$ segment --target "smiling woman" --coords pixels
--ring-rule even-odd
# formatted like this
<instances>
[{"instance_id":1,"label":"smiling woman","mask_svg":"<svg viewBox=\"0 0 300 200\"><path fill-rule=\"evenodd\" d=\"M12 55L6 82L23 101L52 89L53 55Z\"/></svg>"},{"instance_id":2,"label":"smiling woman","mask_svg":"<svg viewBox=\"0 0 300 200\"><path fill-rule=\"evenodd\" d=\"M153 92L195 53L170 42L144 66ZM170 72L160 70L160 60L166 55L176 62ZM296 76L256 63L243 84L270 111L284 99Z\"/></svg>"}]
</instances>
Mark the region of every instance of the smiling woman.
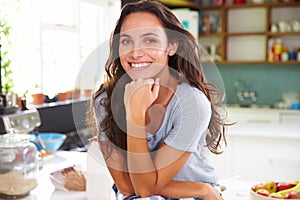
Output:
<instances>
[{"instance_id":1,"label":"smiling woman","mask_svg":"<svg viewBox=\"0 0 300 200\"><path fill-rule=\"evenodd\" d=\"M200 60L200 50L197 42L191 33L185 30L171 10L156 1L142 0L134 3L127 3L123 8L119 19L111 36L110 55L105 65L106 69L105 80L94 95L91 105L91 120L95 120L96 127L99 144L108 169L115 183L116 200L129 199L137 199L145 197L152 199L187 199L221 200L217 177L207 158L209 149L212 153L218 154L224 138L224 123L216 108L222 105L222 97L216 87L206 80Z\"/></svg>"}]
</instances>

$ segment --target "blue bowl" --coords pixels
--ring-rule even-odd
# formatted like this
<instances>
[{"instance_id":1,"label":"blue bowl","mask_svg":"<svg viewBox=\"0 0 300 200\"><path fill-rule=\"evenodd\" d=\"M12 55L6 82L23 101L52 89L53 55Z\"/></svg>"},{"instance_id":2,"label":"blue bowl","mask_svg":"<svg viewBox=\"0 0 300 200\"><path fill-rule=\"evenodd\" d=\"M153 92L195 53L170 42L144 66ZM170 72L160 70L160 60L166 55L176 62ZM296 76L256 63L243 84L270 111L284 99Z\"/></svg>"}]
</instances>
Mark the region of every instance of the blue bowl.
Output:
<instances>
[{"instance_id":1,"label":"blue bowl","mask_svg":"<svg viewBox=\"0 0 300 200\"><path fill-rule=\"evenodd\" d=\"M39 134L45 145L47 150L49 150L53 153L54 153L61 147L64 142L66 138L66 135L64 134L58 133L54 133L48 132L50 133L44 132L46 133L39 133ZM38 150L41 150L42 148L36 137L36 135L32 134L30 140L32 142L35 144Z\"/></svg>"}]
</instances>

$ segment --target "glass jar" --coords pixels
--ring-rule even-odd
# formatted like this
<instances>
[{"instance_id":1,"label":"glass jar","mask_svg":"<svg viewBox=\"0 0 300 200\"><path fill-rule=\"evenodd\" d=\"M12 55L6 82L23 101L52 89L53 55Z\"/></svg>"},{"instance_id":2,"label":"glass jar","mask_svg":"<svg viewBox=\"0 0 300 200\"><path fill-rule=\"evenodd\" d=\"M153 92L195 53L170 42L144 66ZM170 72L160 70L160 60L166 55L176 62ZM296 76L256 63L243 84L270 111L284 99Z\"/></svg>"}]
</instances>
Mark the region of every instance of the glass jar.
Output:
<instances>
[{"instance_id":1,"label":"glass jar","mask_svg":"<svg viewBox=\"0 0 300 200\"><path fill-rule=\"evenodd\" d=\"M31 190L37 186L37 182L36 177L38 169L38 152L36 146L30 142L30 134L22 134L8 133L6 134L0 135L0 185L1 185L0 189L1 197L14 198L22 197L28 195Z\"/></svg>"}]
</instances>

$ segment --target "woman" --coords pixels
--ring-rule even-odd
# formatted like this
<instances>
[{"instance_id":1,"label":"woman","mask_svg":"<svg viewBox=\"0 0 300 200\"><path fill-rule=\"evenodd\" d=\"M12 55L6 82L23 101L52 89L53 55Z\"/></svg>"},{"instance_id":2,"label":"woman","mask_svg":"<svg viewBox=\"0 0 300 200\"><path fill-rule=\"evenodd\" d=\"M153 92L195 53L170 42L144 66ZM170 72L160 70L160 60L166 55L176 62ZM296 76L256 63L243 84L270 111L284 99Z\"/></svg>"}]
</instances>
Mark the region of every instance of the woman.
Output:
<instances>
[{"instance_id":1,"label":"woman","mask_svg":"<svg viewBox=\"0 0 300 200\"><path fill-rule=\"evenodd\" d=\"M218 105L222 103L217 90L213 85L207 82L202 70L199 51L197 43L191 34L184 29L171 10L157 2L143 0L135 3L129 3L124 6L111 38L111 46L110 55L106 64L106 79L94 95L92 104L98 131L98 140L108 168L115 183L114 187L118 199L135 199L141 197L148 197L152 199L191 198L207 200L217 200L222 198L217 188L217 179L212 168L207 161L207 149L214 153L219 153L221 140L224 136L224 124L216 110Z\"/></svg>"}]
</instances>

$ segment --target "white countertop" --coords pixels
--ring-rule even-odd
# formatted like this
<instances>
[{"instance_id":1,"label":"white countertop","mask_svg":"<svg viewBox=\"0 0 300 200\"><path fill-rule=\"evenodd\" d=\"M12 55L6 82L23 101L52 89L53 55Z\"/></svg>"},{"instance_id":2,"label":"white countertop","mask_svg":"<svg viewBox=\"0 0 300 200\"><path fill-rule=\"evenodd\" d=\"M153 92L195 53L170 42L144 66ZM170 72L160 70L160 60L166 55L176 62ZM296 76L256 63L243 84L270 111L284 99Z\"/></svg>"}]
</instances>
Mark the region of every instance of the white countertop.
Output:
<instances>
[{"instance_id":1,"label":"white countertop","mask_svg":"<svg viewBox=\"0 0 300 200\"><path fill-rule=\"evenodd\" d=\"M87 153L81 152L63 151L59 151L53 157L46 161L41 171L37 174L38 184L37 188L31 191L30 195L20 200L80 200L84 200L88 199L86 192L73 192L57 191L54 186L51 182L49 176L51 172L71 166L76 165L81 166L83 170L86 169L87 159ZM224 200L250 200L249 193L251 186L255 184L256 182L248 180L240 180L238 177L228 178L229 179L220 180L220 183L226 187L226 189L223 193ZM99 200L103 200L100 196Z\"/></svg>"},{"instance_id":2,"label":"white countertop","mask_svg":"<svg viewBox=\"0 0 300 200\"><path fill-rule=\"evenodd\" d=\"M76 165L80 166L84 169L86 169L86 162L87 154L82 152L60 151L59 150L56 154L50 157L46 160L44 162L43 168L37 173L38 185L35 189L31 191L30 195L26 197L21 199L22 200L77 200L81 200L86 199L86 192L71 192L57 191L52 183L50 179L50 174L54 171L62 169L71 166Z\"/></svg>"},{"instance_id":3,"label":"white countertop","mask_svg":"<svg viewBox=\"0 0 300 200\"><path fill-rule=\"evenodd\" d=\"M228 127L228 134L232 136L240 136L261 137L269 137L276 138L295 139L300 139L300 124L290 123L292 124L274 123L257 123L253 122L249 123L244 122L246 123L237 123L233 125Z\"/></svg>"}]
</instances>

